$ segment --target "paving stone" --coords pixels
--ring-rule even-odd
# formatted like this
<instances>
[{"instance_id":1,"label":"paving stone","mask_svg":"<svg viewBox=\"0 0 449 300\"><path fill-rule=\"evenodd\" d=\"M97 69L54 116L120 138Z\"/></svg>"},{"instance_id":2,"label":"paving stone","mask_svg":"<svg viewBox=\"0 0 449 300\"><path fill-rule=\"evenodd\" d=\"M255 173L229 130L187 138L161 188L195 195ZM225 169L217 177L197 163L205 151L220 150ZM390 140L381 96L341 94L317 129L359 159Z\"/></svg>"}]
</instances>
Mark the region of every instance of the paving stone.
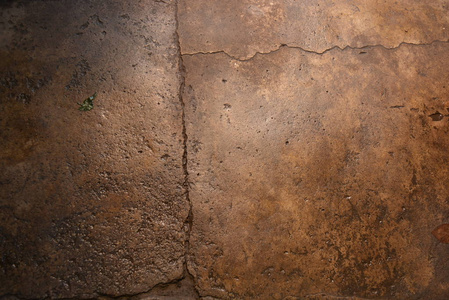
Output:
<instances>
[{"instance_id":1,"label":"paving stone","mask_svg":"<svg viewBox=\"0 0 449 300\"><path fill-rule=\"evenodd\" d=\"M1 5L0 116L0 251L1 255L0 294L13 294L28 298L92 297L99 294L108 295L134 294L147 291L157 284L170 282L183 276L186 232L185 222L189 209L184 187L182 122L179 95L179 55L176 36L175 3L164 1L99 1L64 0L60 1L3 1ZM78 111L79 104L97 92L92 111Z\"/></svg>"},{"instance_id":2,"label":"paving stone","mask_svg":"<svg viewBox=\"0 0 449 300\"><path fill-rule=\"evenodd\" d=\"M283 44L304 48L311 51L320 52L336 46L343 48L347 46L360 47L379 44L388 47L395 47L404 42L417 44L428 43L437 40L449 41L449 5L447 0L425 1L413 0L391 1L363 0L338 1L328 0L307 0L303 1L285 0L276 1L268 0L181 0L179 8L180 38L183 53L209 52L222 51L239 58L249 58L257 52L271 52Z\"/></svg>"},{"instance_id":3,"label":"paving stone","mask_svg":"<svg viewBox=\"0 0 449 300\"><path fill-rule=\"evenodd\" d=\"M334 49L320 55L286 47L269 54L259 54L247 61L235 60L224 53L188 55L182 56L187 73L184 94L188 140L188 167L191 183L190 196L193 206L193 224L190 242L189 269L196 280L200 295L224 299L326 299L342 297L401 299L446 299L449 294L448 248L431 235L435 227L448 222L449 142L449 43L436 42L426 46L403 45L396 49L388 50L381 46L362 49Z\"/></svg>"},{"instance_id":4,"label":"paving stone","mask_svg":"<svg viewBox=\"0 0 449 300\"><path fill-rule=\"evenodd\" d=\"M145 299L354 299L449 299L449 249L446 240L449 217L449 125L449 6L447 0L358 1L178 0L62 0L0 1L0 299L48 298ZM96 93L93 110L79 111L79 104Z\"/></svg>"}]
</instances>

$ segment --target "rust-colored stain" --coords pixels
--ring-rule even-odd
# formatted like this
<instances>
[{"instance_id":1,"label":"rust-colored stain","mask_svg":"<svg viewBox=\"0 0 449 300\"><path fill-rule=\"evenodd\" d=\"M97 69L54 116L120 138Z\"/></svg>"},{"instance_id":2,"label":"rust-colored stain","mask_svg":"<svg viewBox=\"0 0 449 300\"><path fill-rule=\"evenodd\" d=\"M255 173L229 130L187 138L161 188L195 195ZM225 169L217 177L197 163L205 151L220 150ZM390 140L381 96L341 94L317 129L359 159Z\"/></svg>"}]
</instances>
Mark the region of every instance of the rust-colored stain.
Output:
<instances>
[{"instance_id":1,"label":"rust-colored stain","mask_svg":"<svg viewBox=\"0 0 449 300\"><path fill-rule=\"evenodd\" d=\"M441 243L449 244L449 224L442 224L433 230L432 233Z\"/></svg>"}]
</instances>

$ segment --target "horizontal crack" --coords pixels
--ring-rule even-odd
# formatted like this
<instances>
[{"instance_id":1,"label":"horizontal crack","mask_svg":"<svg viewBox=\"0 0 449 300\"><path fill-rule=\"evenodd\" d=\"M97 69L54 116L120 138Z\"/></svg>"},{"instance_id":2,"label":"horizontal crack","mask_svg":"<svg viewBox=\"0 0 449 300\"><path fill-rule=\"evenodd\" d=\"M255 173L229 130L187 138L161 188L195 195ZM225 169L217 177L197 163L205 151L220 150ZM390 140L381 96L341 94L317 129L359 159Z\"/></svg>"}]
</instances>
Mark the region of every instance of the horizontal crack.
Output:
<instances>
[{"instance_id":1,"label":"horizontal crack","mask_svg":"<svg viewBox=\"0 0 449 300\"><path fill-rule=\"evenodd\" d=\"M306 295L301 298L298 297L298 299L302 299L313 298L313 299L317 298L330 299L349 300L368 300L368 298L362 298L355 296L342 296L334 295L323 293L318 293L316 294L310 294Z\"/></svg>"},{"instance_id":2,"label":"horizontal crack","mask_svg":"<svg viewBox=\"0 0 449 300\"><path fill-rule=\"evenodd\" d=\"M182 56L208 55L219 54L223 54L234 60L241 61L249 61L253 59L258 55L268 55L279 51L284 48L294 49L298 49L304 52L318 55L322 55L328 52L335 50L345 51L346 50L363 50L375 48L382 48L386 50L394 50L399 48L402 46L429 46L436 43L449 43L449 40L437 40L427 43L417 43L401 42L398 46L392 47L387 47L383 45L379 44L375 45L367 45L360 47L353 47L348 45L343 48L339 46L334 46L325 50L321 52L310 50L297 46L292 46L284 44L273 50L266 52L255 52L251 57L243 59L232 55L223 50L207 52L182 53Z\"/></svg>"}]
</instances>

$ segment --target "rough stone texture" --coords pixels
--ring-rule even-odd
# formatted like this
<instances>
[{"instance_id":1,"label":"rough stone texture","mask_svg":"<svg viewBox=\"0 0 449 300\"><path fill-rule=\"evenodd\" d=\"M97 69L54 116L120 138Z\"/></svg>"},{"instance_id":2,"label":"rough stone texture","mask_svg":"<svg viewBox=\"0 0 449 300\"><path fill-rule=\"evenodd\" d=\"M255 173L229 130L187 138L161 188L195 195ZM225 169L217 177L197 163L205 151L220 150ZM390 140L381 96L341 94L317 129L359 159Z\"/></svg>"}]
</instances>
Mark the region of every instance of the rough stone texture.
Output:
<instances>
[{"instance_id":1,"label":"rough stone texture","mask_svg":"<svg viewBox=\"0 0 449 300\"><path fill-rule=\"evenodd\" d=\"M167 283L183 275L186 233L185 222L189 208L185 195L182 161L183 149L181 106L179 99L180 79L178 69L179 56L176 36L175 3L166 1L101 1L64 0L52 1L1 2L0 87L0 202L0 294L16 294L22 297L86 297L101 294L115 295L141 293L160 283ZM86 112L78 111L77 104L98 91L94 110Z\"/></svg>"},{"instance_id":2,"label":"rough stone texture","mask_svg":"<svg viewBox=\"0 0 449 300\"><path fill-rule=\"evenodd\" d=\"M190 198L193 204L193 225L191 234L189 269L195 278L201 295L225 299L336 299L340 296L370 298L405 299L447 299L449 295L449 248L431 235L433 228L449 221L449 44L436 42L426 46L405 45L393 50L377 47L328 51L322 55L284 47L270 54L259 54L248 61L237 61L223 53L184 55L186 82L184 93L188 139L188 165L191 183Z\"/></svg>"},{"instance_id":3,"label":"rough stone texture","mask_svg":"<svg viewBox=\"0 0 449 300\"><path fill-rule=\"evenodd\" d=\"M120 297L119 300L192 300L199 299L198 295L194 288L194 283L192 279L188 276L182 280L175 282L167 284L162 284L152 289L149 293L145 293L137 295ZM101 297L97 300L112 300L108 297ZM111 298L116 299L118 298Z\"/></svg>"},{"instance_id":4,"label":"rough stone texture","mask_svg":"<svg viewBox=\"0 0 449 300\"><path fill-rule=\"evenodd\" d=\"M241 58L249 58L257 52L269 52L284 44L303 48L312 51L321 52L336 46L343 48L347 46L356 47L381 44L387 47L395 47L403 42L420 44L440 40L449 41L449 2L445 0L426 1L416 0L387 1L369 0L305 0L301 1L289 0L227 0L181 0L179 9L180 37L183 53L224 51L233 56Z\"/></svg>"},{"instance_id":5,"label":"rough stone texture","mask_svg":"<svg viewBox=\"0 0 449 300\"><path fill-rule=\"evenodd\" d=\"M0 298L6 300L29 298L83 298L135 300L300 299L449 299L449 248L444 224L449 222L449 1L364 1L352 0L283 1L117 0L60 0L0 1ZM78 111L78 104L97 91L94 110L87 112Z\"/></svg>"}]
</instances>

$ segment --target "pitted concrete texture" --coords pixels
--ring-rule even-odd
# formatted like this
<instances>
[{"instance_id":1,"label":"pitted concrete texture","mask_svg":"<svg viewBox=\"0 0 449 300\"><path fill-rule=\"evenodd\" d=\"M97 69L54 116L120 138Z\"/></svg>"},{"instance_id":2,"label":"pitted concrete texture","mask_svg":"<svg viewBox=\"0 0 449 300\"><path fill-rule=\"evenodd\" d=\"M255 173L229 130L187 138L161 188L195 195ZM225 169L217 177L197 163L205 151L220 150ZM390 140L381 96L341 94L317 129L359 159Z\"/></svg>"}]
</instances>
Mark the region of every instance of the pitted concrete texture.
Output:
<instances>
[{"instance_id":1,"label":"pitted concrete texture","mask_svg":"<svg viewBox=\"0 0 449 300\"><path fill-rule=\"evenodd\" d=\"M304 1L100 0L18 1L0 1L0 296L1 300L81 298L136 300L301 299L434 299L449 300L449 124L449 4L447 0L423 1L328 0ZM92 111L78 111L79 104L97 92Z\"/></svg>"},{"instance_id":2,"label":"pitted concrete texture","mask_svg":"<svg viewBox=\"0 0 449 300\"><path fill-rule=\"evenodd\" d=\"M181 0L179 10L180 33L182 52L187 53L224 51L230 55L244 60L259 52L270 52L285 44L316 52L321 52L334 47L362 47L368 45L383 45L390 48L395 47L404 42L417 44L430 43L436 40L449 41L449 4L447 0L426 1L414 0L389 1L367 0L306 0L302 1L288 0L231 0L227 1L215 0Z\"/></svg>"},{"instance_id":3,"label":"pitted concrete texture","mask_svg":"<svg viewBox=\"0 0 449 300\"><path fill-rule=\"evenodd\" d=\"M47 1L3 2L1 9L1 65L0 88L1 96L0 191L1 205L0 250L1 256L0 295L9 294L30 298L92 297L98 294L117 295L145 292L156 284L169 282L183 276L186 233L185 221L190 210L185 194L182 160L183 148L178 47L176 37L175 3L158 1L82 1ZM95 92L99 93L91 111L78 111L78 104Z\"/></svg>"},{"instance_id":4,"label":"pitted concrete texture","mask_svg":"<svg viewBox=\"0 0 449 300\"><path fill-rule=\"evenodd\" d=\"M391 51L379 46L358 50L331 50L322 55L284 47L274 53L257 55L249 61L238 61L222 53L187 56L182 57L187 71L184 96L189 150L190 198L193 204L193 225L191 235L189 269L197 281L200 295L227 299L327 299L324 295L395 299L447 299L449 292L449 248L435 239L431 233L434 228L448 220L449 140L449 44L436 42L428 46L404 45Z\"/></svg>"}]
</instances>

